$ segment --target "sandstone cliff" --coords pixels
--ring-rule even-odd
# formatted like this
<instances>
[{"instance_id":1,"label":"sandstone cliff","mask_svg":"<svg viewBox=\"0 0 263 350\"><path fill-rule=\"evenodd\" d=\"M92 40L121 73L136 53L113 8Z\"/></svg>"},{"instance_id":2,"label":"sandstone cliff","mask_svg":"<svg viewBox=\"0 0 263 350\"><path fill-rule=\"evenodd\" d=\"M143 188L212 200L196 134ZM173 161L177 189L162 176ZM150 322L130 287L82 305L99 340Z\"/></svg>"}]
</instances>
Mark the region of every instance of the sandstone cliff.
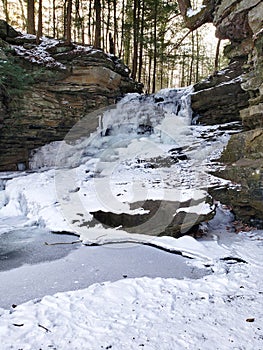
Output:
<instances>
[{"instance_id":1,"label":"sandstone cliff","mask_svg":"<svg viewBox=\"0 0 263 350\"><path fill-rule=\"evenodd\" d=\"M215 189L211 193L214 198L232 206L237 218L249 224L259 227L263 227L263 4L262 0L203 0L203 6L192 16L187 16L191 0L179 0L179 6L187 27L193 30L205 23L212 21L216 28L216 36L220 39L229 39L231 43L225 49L225 54L230 60L230 65L223 71L214 73L211 77L195 85L195 91L192 97L192 107L200 123L213 124L238 120L242 121L245 132L233 135L221 158L226 165L225 170L220 171L217 175L232 181L240 186L236 187Z\"/></svg>"},{"instance_id":2,"label":"sandstone cliff","mask_svg":"<svg viewBox=\"0 0 263 350\"><path fill-rule=\"evenodd\" d=\"M230 39L231 44L225 48L225 55L230 59L231 65L222 73L216 74L208 80L196 85L196 92L192 98L194 110L201 115L200 121L207 123L215 123L236 120L242 120L245 131L232 137L220 160L226 164L226 169L217 174L222 177L228 179L239 185L239 187L227 189L216 189L210 192L214 198L218 199L224 203L232 205L236 218L256 227L263 227L263 54L263 0L206 0L211 5L206 8L212 10L210 17L216 27L216 34L219 39Z\"/></svg>"},{"instance_id":3,"label":"sandstone cliff","mask_svg":"<svg viewBox=\"0 0 263 350\"><path fill-rule=\"evenodd\" d=\"M218 190L215 195L222 201L232 205L237 218L251 225L259 227L263 227L263 121L263 59L262 55L263 51L263 2L259 0L252 0L248 1L244 0L234 1L222 1L216 9L214 21L217 28L217 35L221 38L229 38L232 44L227 48L226 53L230 59L243 58L247 59L243 65L244 73L242 77L243 81L241 88L249 94L248 107L240 109L240 115L245 129L255 129L233 136L223 154L222 159L227 165L226 169L219 175L241 185L237 190L230 189L226 191Z\"/></svg>"},{"instance_id":4,"label":"sandstone cliff","mask_svg":"<svg viewBox=\"0 0 263 350\"><path fill-rule=\"evenodd\" d=\"M52 141L63 139L66 134L81 116L99 108L115 103L116 99L124 93L133 92L141 92L142 86L134 82L129 76L129 69L118 58L91 47L85 47L73 44L67 45L62 41L43 39L37 46L35 36L23 35L17 32L4 21L0 21L0 59L5 60L12 58L14 64L23 68L27 75L34 77L27 86L17 94L11 93L0 83L0 170L15 170L27 167L29 155L31 150Z\"/></svg>"},{"instance_id":5,"label":"sandstone cliff","mask_svg":"<svg viewBox=\"0 0 263 350\"><path fill-rule=\"evenodd\" d=\"M242 119L245 126L249 128L261 123L263 110L262 99L262 83L263 79L262 56L262 33L263 4L261 0L207 0L203 2L208 6L203 8L203 12L208 11L210 15L206 15L206 19L214 24L216 28L216 36L220 39L229 39L231 43L225 49L225 54L230 60L230 64L228 68L220 72L216 72L206 80L195 85L195 93L192 98L193 109L195 113L200 115L200 122L210 124L215 124L221 122L240 120ZM192 17L189 26L194 26L193 22L198 20Z\"/></svg>"}]
</instances>

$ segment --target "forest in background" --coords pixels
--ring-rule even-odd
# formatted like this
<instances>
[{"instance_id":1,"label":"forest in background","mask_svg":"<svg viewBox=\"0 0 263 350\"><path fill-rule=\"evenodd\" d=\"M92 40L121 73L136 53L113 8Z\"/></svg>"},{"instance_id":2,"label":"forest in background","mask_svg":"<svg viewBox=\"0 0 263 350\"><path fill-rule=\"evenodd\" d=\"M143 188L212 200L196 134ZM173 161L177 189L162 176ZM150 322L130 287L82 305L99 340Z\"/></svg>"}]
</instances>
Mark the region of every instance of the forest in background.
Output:
<instances>
[{"instance_id":1,"label":"forest in background","mask_svg":"<svg viewBox=\"0 0 263 350\"><path fill-rule=\"evenodd\" d=\"M131 68L131 77L143 83L145 92L150 93L163 88L190 85L209 75L226 64L220 50L219 61L216 57L217 45L216 39L212 40L208 34L211 30L211 25L206 25L196 30L191 31L185 27L176 1L165 0L28 0L1 0L0 16L15 28L29 34L36 34L38 39L43 35L59 39L64 39L68 43L74 42L86 45L93 45L121 58L125 64ZM201 4L196 0L195 8Z\"/></svg>"}]
</instances>

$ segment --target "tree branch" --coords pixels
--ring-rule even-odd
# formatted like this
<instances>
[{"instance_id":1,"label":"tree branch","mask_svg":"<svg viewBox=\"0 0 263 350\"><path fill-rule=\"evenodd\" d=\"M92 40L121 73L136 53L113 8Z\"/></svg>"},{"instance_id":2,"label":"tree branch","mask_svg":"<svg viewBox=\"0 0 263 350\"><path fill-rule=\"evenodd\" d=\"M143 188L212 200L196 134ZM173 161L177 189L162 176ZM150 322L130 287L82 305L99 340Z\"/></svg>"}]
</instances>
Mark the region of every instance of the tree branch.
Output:
<instances>
[{"instance_id":1,"label":"tree branch","mask_svg":"<svg viewBox=\"0 0 263 350\"><path fill-rule=\"evenodd\" d=\"M191 16L188 15L188 10L192 9L191 0L178 0L178 3L181 14L183 16L186 27L193 31L194 30L195 30L201 26L206 23L212 22L213 20L213 14L215 6L215 0L204 0L199 12Z\"/></svg>"}]
</instances>

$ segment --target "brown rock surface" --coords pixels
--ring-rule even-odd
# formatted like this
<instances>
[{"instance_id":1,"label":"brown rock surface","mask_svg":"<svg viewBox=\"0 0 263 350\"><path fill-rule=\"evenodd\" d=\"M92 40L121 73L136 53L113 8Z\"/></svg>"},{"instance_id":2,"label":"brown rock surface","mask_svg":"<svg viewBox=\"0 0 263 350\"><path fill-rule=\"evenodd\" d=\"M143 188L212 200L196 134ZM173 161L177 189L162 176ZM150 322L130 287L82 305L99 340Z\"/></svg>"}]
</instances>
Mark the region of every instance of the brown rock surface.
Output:
<instances>
[{"instance_id":1,"label":"brown rock surface","mask_svg":"<svg viewBox=\"0 0 263 350\"><path fill-rule=\"evenodd\" d=\"M66 45L61 41L42 42L39 46L35 45L35 36L26 37L22 36L18 32L7 29L13 34L11 38L7 36L6 32L0 32L2 38L0 42L1 52L5 53L5 46L11 48L12 55L8 54L12 60L29 74L35 77L34 81L27 86L17 94L0 85L0 170L17 170L20 165L27 167L30 153L34 148L41 146L52 141L63 139L67 133L81 117L95 110L115 103L116 99L123 94L129 92L141 92L142 87L129 77L129 70L119 59L100 50L95 50L91 47L83 47L76 45ZM0 31L2 26L4 21L0 21ZM3 40L8 40L9 44Z\"/></svg>"},{"instance_id":2,"label":"brown rock surface","mask_svg":"<svg viewBox=\"0 0 263 350\"><path fill-rule=\"evenodd\" d=\"M223 153L220 160L226 164L226 168L218 173L217 175L232 181L238 187L223 188L215 189L209 192L211 195L221 201L221 202L232 206L235 214L238 219L252 226L263 228L263 129L257 129L233 135L227 147Z\"/></svg>"},{"instance_id":3,"label":"brown rock surface","mask_svg":"<svg viewBox=\"0 0 263 350\"><path fill-rule=\"evenodd\" d=\"M263 133L262 129L263 124L263 0L210 0L210 7L215 9L210 13L213 19L209 19L216 27L216 36L221 39L229 39L231 43L225 49L225 54L230 60L230 66L223 72L216 73L208 79L196 85L192 100L194 112L200 116L198 120L204 123L219 123L236 119L241 119L245 129L250 130L231 137L230 141L220 160L227 165L225 170L220 171L218 175L232 181L240 187L215 189L210 193L225 204L231 204L234 212L239 219L258 227L263 227ZM230 69L234 62L238 63ZM229 68L232 72L230 77ZM186 4L187 0L181 2Z\"/></svg>"}]
</instances>

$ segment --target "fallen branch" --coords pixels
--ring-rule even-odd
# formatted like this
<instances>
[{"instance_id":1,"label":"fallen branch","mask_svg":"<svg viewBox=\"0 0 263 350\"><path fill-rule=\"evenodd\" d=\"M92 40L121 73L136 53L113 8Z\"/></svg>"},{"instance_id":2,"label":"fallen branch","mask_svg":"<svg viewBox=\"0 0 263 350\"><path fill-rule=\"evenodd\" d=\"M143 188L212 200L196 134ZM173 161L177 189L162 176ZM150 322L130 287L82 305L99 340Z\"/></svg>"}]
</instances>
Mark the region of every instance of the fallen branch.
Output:
<instances>
[{"instance_id":1,"label":"fallen branch","mask_svg":"<svg viewBox=\"0 0 263 350\"><path fill-rule=\"evenodd\" d=\"M49 329L44 326L40 324L37 325L41 328L42 328L47 332L51 332Z\"/></svg>"},{"instance_id":2,"label":"fallen branch","mask_svg":"<svg viewBox=\"0 0 263 350\"><path fill-rule=\"evenodd\" d=\"M81 240L77 240L79 241L65 242L59 242L51 243L45 242L44 244L49 246L58 245L70 245L78 243L81 243Z\"/></svg>"}]
</instances>

